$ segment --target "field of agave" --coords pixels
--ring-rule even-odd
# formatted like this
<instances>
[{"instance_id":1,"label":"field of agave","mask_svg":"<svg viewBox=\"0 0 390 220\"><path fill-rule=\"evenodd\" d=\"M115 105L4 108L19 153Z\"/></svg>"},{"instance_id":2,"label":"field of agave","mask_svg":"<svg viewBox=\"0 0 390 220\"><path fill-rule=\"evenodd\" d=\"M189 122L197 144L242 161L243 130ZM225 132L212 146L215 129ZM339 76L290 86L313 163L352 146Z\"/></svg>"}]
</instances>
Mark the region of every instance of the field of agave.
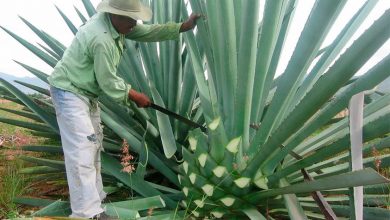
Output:
<instances>
[{"instance_id":1,"label":"field of agave","mask_svg":"<svg viewBox=\"0 0 390 220\"><path fill-rule=\"evenodd\" d=\"M263 17L260 21L260 0L242 1L227 0L221 1L189 0L187 5L182 0L144 0L154 10L153 23L185 20L189 9L204 15L195 32L182 34L179 40L157 43L126 42L127 48L117 73L135 88L153 98L154 102L207 127L207 131L192 128L154 110L120 106L105 96L100 97L101 117L104 124L104 152L102 159L105 188L109 193L132 192L118 201L106 203L107 212L119 214L123 219L164 219L207 218L242 219L330 219L343 218L358 219L361 213L365 219L389 219L389 180L382 175L389 171L390 157L389 151L382 151L390 146L390 94L372 92L374 87L390 76L390 54L359 77L354 75L390 37L390 10L388 10L342 53L343 49L378 1L367 1L345 26L332 43L323 47L323 42L347 2L338 0L316 0L286 68L280 76L275 75L297 2L296 0L265 0ZM33 130L35 135L47 137L59 141L58 127L48 91L30 84L24 84L49 98L32 99L4 80L0 79L1 90L4 98L26 106L24 111L14 112L34 119L36 124L0 118L0 122L26 127ZM372 94L366 94L362 117L362 148L363 158L360 162L364 169L352 169L351 142L350 121L348 117L334 118L338 113L345 110L353 96L369 89ZM46 44L38 47L26 41L9 27L1 28L53 68L63 54L65 46L44 31L38 29L27 20L22 19ZM21 171L53 181L63 181L65 169L63 161L22 156L20 158L38 165ZM68 216L70 211L68 201L18 198L16 202L44 207L34 216ZM133 173L122 172L121 148L125 144L133 156ZM61 144L57 146L24 146L23 150L62 155ZM46 83L48 74L18 61L18 63ZM90 0L82 0L89 17L96 13ZM76 33L77 29L59 8L61 15L72 32ZM363 186L363 194L353 193L356 186ZM88 18L77 10L81 20L85 22ZM371 152L383 152L378 155Z\"/></svg>"}]
</instances>

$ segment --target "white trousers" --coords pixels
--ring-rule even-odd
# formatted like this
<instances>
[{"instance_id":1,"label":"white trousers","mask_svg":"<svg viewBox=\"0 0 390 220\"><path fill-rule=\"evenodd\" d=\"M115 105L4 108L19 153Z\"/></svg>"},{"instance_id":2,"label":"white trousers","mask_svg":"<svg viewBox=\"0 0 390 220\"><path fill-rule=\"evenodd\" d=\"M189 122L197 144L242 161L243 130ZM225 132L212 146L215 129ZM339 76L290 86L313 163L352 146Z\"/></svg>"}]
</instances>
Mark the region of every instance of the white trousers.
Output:
<instances>
[{"instance_id":1,"label":"white trousers","mask_svg":"<svg viewBox=\"0 0 390 220\"><path fill-rule=\"evenodd\" d=\"M72 213L71 217L90 218L104 211L101 206L101 201L106 197L106 193L103 191L103 187L101 175L101 170L100 153L102 149L103 136L100 117L100 108L95 104L91 104L88 98L66 91L53 87L50 88L52 100L56 110L57 120L60 131L62 147L64 152L64 156L66 169L67 179L69 190Z\"/></svg>"}]
</instances>

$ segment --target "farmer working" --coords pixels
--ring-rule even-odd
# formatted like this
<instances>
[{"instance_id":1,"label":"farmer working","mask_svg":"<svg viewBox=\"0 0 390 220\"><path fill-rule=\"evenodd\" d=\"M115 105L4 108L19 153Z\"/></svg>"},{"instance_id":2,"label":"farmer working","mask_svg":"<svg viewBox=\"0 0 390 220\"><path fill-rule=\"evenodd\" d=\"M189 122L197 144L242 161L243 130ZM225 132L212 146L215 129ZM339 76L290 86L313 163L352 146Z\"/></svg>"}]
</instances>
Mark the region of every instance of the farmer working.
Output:
<instances>
[{"instance_id":1,"label":"farmer working","mask_svg":"<svg viewBox=\"0 0 390 220\"><path fill-rule=\"evenodd\" d=\"M134 101L138 107L148 107L151 102L147 96L132 89L130 85L125 83L123 79L116 75L117 67L124 49L125 39L140 41L159 41L177 39L180 32L192 30L200 16L195 14L191 15L188 20L182 23L170 23L159 25L147 25L137 24L137 20L147 21L151 19L152 15L151 9L141 4L139 0L103 0L97 7L98 12L84 25L79 30L71 44L66 50L62 58L56 65L52 74L48 79L51 86L51 95L56 111L64 154L72 213L70 217L75 217L99 219L115 219L104 213L101 203L106 196L103 187L100 169L100 153L102 149L103 134L100 125L100 110L97 104L97 97L103 93L120 103L128 104L129 100Z\"/></svg>"}]
</instances>

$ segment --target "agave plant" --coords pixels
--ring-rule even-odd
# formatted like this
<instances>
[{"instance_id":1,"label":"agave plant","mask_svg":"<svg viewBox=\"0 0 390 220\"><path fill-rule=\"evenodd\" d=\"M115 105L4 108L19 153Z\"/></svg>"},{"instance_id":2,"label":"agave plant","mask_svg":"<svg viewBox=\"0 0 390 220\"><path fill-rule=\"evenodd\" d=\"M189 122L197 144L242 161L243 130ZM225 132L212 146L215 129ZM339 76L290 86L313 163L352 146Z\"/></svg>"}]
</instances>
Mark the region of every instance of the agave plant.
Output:
<instances>
[{"instance_id":1,"label":"agave plant","mask_svg":"<svg viewBox=\"0 0 390 220\"><path fill-rule=\"evenodd\" d=\"M104 146L106 151L102 156L104 179L107 191L131 190L135 196L107 204L108 211L119 213L124 219L141 218L170 219L178 218L275 219L334 219L338 217L355 218L361 209L365 219L386 219L390 216L388 180L378 172L388 171L390 155L387 151L374 155L390 145L390 94L378 94L364 105L362 150L351 150L350 121L348 117L334 119L335 115L347 108L350 100L355 94L372 89L390 75L390 54L362 75L354 77L356 73L390 37L390 10L388 10L363 33L344 53L340 53L378 1L367 1L346 25L332 43L324 47L322 43L347 2L336 0L316 0L285 71L276 78L276 72L296 5L296 0L266 0L264 6L264 15L260 21L260 1L220 1L190 0L188 5L182 1L144 0L154 11L153 23L185 20L190 9L205 16L194 33L184 33L179 40L160 43L126 42L127 49L117 73L135 88L153 98L154 102L207 127L207 130L194 129L159 112L148 109L129 108L115 104L107 97L100 97L101 116L105 126ZM5 81L0 80L8 99L27 106L25 112L15 112L37 120L34 124L0 118L1 122L27 127L34 130L34 134L59 140L58 130L52 105L46 100L33 100ZM3 26L5 31L50 65L54 66L66 48L53 37L22 19L47 45L37 48ZM21 158L39 165L22 171L40 178L56 179L63 178L64 166L63 161L25 156ZM65 215L70 212L67 201L54 201L19 198L20 203L47 206L34 215ZM124 139L136 155L136 171L131 174L124 173L117 157ZM363 152L363 170L351 170L351 151ZM62 153L61 146L25 146L24 150L58 153ZM46 82L47 74L18 61L22 66ZM89 17L96 13L89 0L82 0ZM58 9L71 31L76 34L78 28ZM353 187L364 186L364 198L353 192ZM24 84L43 94L50 95L45 89ZM87 19L76 9L83 23ZM364 199L364 205L353 202ZM153 213L144 211L153 208Z\"/></svg>"}]
</instances>

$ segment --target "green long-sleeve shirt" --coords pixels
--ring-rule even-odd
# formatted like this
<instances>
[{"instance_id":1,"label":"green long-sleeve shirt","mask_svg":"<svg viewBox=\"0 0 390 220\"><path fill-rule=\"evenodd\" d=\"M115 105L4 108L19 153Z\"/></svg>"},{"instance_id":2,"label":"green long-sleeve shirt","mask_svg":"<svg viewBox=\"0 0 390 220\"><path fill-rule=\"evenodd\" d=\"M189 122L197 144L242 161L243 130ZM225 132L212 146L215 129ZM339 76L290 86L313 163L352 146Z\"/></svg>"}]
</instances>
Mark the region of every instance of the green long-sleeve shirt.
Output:
<instances>
[{"instance_id":1,"label":"green long-sleeve shirt","mask_svg":"<svg viewBox=\"0 0 390 220\"><path fill-rule=\"evenodd\" d=\"M131 87L130 85L125 83L124 80L116 75L117 68L123 51L125 38L133 40L146 42L169 40L178 38L181 23L169 23L161 25L144 25L140 24L136 25L128 35L119 34L112 25L108 14L104 13L99 13L94 16L84 25L80 28L71 44L66 50L62 58L57 64L48 80L51 85L58 88L95 99L101 94L104 93L114 99L115 101L127 104L128 100L128 93Z\"/></svg>"}]
</instances>

